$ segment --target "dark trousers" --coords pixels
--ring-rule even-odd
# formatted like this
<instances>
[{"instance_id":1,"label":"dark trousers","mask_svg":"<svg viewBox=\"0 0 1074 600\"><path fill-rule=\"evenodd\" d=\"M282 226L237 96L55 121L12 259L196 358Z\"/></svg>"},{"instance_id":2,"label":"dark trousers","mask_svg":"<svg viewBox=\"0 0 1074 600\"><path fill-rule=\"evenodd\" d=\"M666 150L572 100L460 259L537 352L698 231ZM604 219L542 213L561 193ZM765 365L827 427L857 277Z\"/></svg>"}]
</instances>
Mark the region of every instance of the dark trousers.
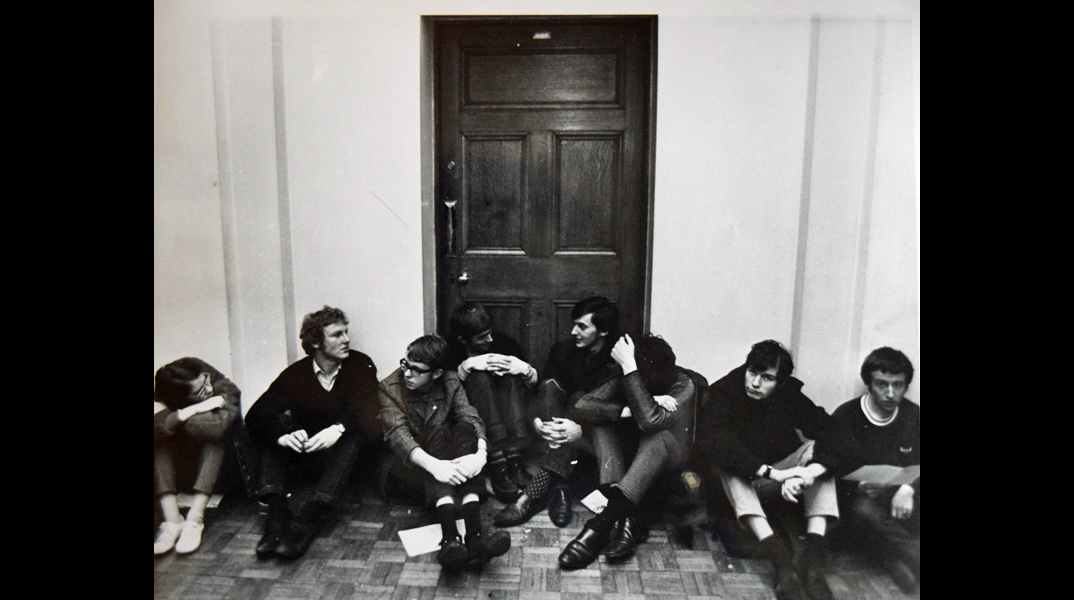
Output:
<instances>
[{"instance_id":1,"label":"dark trousers","mask_svg":"<svg viewBox=\"0 0 1074 600\"><path fill-rule=\"evenodd\" d=\"M567 418L572 404L583 395L578 392L570 396L563 390L555 380L545 380L539 385L536 399L539 419L547 421L557 418ZM567 479L572 474L577 461L579 449L578 442L562 444L555 448L550 447L546 441L538 440L539 455L535 465Z\"/></svg>"},{"instance_id":2,"label":"dark trousers","mask_svg":"<svg viewBox=\"0 0 1074 600\"><path fill-rule=\"evenodd\" d=\"M913 510L911 516L901 521L891 516L891 501L898 487L890 487L874 492L855 491L840 498L846 508L844 517L849 535L864 550L876 560L883 560L894 558L908 562L912 567L917 568L920 561L920 491L918 483L915 487Z\"/></svg>"},{"instance_id":3,"label":"dark trousers","mask_svg":"<svg viewBox=\"0 0 1074 600\"><path fill-rule=\"evenodd\" d=\"M526 387L521 377L507 375L499 376L483 371L472 371L463 384L469 402L478 412L485 425L490 452L498 452L517 451L523 446L528 432L525 422L525 407Z\"/></svg>"},{"instance_id":4,"label":"dark trousers","mask_svg":"<svg viewBox=\"0 0 1074 600\"><path fill-rule=\"evenodd\" d=\"M317 476L315 492L312 500L331 504L338 496L340 490L350 475L358 455L358 450L361 440L361 434L354 432L346 432L331 448L311 453L298 453L290 449L276 445L272 447L261 447L261 486L256 495L259 499L270 494L280 494L285 496L292 491L299 477L309 478Z\"/></svg>"}]
</instances>

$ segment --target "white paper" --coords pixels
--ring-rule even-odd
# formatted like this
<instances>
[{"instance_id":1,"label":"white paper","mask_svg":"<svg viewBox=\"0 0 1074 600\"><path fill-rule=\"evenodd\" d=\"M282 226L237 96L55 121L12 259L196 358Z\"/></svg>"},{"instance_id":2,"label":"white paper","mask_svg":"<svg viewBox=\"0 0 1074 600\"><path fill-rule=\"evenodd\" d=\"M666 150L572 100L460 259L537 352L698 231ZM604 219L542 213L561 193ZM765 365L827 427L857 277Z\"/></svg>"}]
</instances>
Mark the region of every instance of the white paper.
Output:
<instances>
[{"instance_id":1,"label":"white paper","mask_svg":"<svg viewBox=\"0 0 1074 600\"><path fill-rule=\"evenodd\" d=\"M582 504L595 513L601 513L608 504L608 499L598 490L595 490L580 501Z\"/></svg>"},{"instance_id":2,"label":"white paper","mask_svg":"<svg viewBox=\"0 0 1074 600\"><path fill-rule=\"evenodd\" d=\"M439 550L441 541L443 537L442 529L439 524L432 524L417 528L398 531L398 535L408 556L411 557ZM460 519L455 522L461 536L466 534L464 520Z\"/></svg>"},{"instance_id":3,"label":"white paper","mask_svg":"<svg viewBox=\"0 0 1074 600\"><path fill-rule=\"evenodd\" d=\"M180 493L176 497L179 508L189 508L193 502L194 494ZM216 508L222 500L222 494L212 494L207 504L207 508Z\"/></svg>"}]
</instances>

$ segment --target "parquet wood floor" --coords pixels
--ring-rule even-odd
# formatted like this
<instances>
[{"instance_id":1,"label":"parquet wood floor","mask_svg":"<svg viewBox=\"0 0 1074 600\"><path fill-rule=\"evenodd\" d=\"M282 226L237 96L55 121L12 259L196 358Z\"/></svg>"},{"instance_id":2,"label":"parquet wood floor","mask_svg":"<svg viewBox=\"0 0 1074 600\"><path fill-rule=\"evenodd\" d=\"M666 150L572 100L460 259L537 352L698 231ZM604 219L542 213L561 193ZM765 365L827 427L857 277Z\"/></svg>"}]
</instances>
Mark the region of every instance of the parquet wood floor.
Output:
<instances>
[{"instance_id":1,"label":"parquet wood floor","mask_svg":"<svg viewBox=\"0 0 1074 600\"><path fill-rule=\"evenodd\" d=\"M544 511L522 526L511 527L512 547L507 554L492 561L482 573L443 574L433 553L408 558L395 532L432 522L418 505L386 504L375 493L355 490L339 504L304 557L289 563L276 558L260 561L253 551L261 535L265 518L258 504L243 497L226 497L219 508L209 510L202 546L185 557L171 553L154 559L154 597L158 599L221 599L488 600L774 600L771 564L767 560L730 558L721 543L699 528L692 528L692 550L677 535L655 527L648 542L639 546L635 556L623 564L609 564L602 558L587 568L568 573L557 567L557 555L592 513L579 504L569 527L555 528ZM832 551L828 581L838 600L876 600L920 598L902 593L883 570L854 555ZM486 524L502 505L492 498L482 507Z\"/></svg>"}]
</instances>

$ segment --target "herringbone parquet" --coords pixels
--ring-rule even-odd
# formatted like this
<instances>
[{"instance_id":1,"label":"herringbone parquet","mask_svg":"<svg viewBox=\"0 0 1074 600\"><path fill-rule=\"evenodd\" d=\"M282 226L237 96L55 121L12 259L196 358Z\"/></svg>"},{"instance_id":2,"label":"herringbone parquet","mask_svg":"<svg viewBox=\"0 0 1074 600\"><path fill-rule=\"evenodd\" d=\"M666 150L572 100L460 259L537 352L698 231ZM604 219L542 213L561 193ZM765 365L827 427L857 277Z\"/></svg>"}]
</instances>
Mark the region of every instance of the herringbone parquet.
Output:
<instances>
[{"instance_id":1,"label":"herringbone parquet","mask_svg":"<svg viewBox=\"0 0 1074 600\"><path fill-rule=\"evenodd\" d=\"M578 504L571 524L563 530L552 525L544 511L525 524L511 528L512 548L506 555L493 560L481 574L467 573L452 576L442 573L433 553L408 558L395 532L432 522L419 506L397 503L387 504L374 493L358 490L340 503L305 556L289 564L278 559L258 560L254 553L265 519L258 504L243 497L226 497L220 507L209 511L202 545L196 552L181 557L173 552L154 560L154 597L160 599L226 598L247 599L465 600L766 600L775 598L770 564L767 560L729 558L721 542L712 540L708 531L692 528L693 550L675 533L656 527L634 557L622 564L609 564L602 558L588 568L568 573L557 567L557 555L592 513ZM903 594L884 571L852 554L832 551L828 581L838 600L876 600L914 597ZM490 499L482 509L487 523L502 504Z\"/></svg>"}]
</instances>

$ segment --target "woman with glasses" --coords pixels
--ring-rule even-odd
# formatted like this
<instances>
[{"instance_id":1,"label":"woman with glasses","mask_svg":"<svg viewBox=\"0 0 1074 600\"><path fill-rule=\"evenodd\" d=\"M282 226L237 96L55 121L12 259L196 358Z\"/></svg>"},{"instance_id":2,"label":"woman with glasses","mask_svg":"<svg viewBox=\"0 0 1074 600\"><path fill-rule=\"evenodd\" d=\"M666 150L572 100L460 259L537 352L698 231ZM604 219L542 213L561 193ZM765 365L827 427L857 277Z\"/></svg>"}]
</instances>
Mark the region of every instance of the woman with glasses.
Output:
<instances>
[{"instance_id":1,"label":"woman with glasses","mask_svg":"<svg viewBox=\"0 0 1074 600\"><path fill-rule=\"evenodd\" d=\"M221 470L230 427L239 412L240 390L220 372L199 358L186 357L160 367L155 376L154 454L155 458L155 486L164 517L154 544L154 555L165 554L174 547L178 553L191 553L200 545L205 510ZM197 462L197 475L193 486L194 498L185 519L180 515L177 497L176 465L185 458Z\"/></svg>"}]
</instances>

